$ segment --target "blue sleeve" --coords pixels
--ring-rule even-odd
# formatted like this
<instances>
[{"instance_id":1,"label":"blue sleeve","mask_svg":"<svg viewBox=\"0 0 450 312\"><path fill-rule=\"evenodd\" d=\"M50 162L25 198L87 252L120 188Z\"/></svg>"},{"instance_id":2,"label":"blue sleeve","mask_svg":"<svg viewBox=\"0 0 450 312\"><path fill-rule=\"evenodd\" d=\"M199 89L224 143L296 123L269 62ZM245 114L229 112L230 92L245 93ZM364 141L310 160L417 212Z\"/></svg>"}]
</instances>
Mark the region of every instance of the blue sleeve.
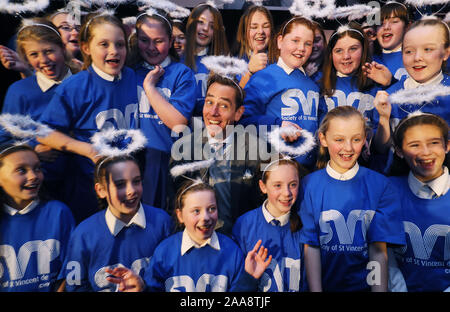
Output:
<instances>
[{"instance_id":1,"label":"blue sleeve","mask_svg":"<svg viewBox=\"0 0 450 312\"><path fill-rule=\"evenodd\" d=\"M235 252L233 257L228 258L230 262L234 260L234 265L236 269L236 274L232 277L230 284L229 292L251 292L257 290L258 280L254 278L245 271L245 257L239 248L235 250L238 252Z\"/></svg>"},{"instance_id":2,"label":"blue sleeve","mask_svg":"<svg viewBox=\"0 0 450 312\"><path fill-rule=\"evenodd\" d=\"M393 244L404 245L405 243L405 238L403 225L401 219L401 205L396 186L395 188L389 180L384 184L384 188L380 197L375 214L369 228L367 239L368 243L377 242L384 242Z\"/></svg>"},{"instance_id":3,"label":"blue sleeve","mask_svg":"<svg viewBox=\"0 0 450 312\"><path fill-rule=\"evenodd\" d=\"M308 187L304 186L305 191L304 196L302 202L300 206L300 213L299 213L303 226L300 231L300 241L305 244L313 246L320 246L319 235L319 230L316 224L317 221L314 215L314 199Z\"/></svg>"},{"instance_id":4,"label":"blue sleeve","mask_svg":"<svg viewBox=\"0 0 450 312\"><path fill-rule=\"evenodd\" d=\"M233 227L232 232L232 238L240 248L244 254L245 252L246 254L246 249L244 240L242 239L244 238L242 234L243 234L242 228L245 228L242 223L243 220L241 216L240 218L238 218Z\"/></svg>"},{"instance_id":5,"label":"blue sleeve","mask_svg":"<svg viewBox=\"0 0 450 312\"><path fill-rule=\"evenodd\" d=\"M186 69L180 78L176 88L173 94L171 94L169 101L186 119L190 119L194 111L197 97L198 97L195 77L191 69Z\"/></svg>"},{"instance_id":6,"label":"blue sleeve","mask_svg":"<svg viewBox=\"0 0 450 312\"><path fill-rule=\"evenodd\" d=\"M162 256L159 248L156 249L151 259L147 270L146 270L144 275L145 289L146 292L165 292L165 276L163 267L164 260Z\"/></svg>"}]
</instances>

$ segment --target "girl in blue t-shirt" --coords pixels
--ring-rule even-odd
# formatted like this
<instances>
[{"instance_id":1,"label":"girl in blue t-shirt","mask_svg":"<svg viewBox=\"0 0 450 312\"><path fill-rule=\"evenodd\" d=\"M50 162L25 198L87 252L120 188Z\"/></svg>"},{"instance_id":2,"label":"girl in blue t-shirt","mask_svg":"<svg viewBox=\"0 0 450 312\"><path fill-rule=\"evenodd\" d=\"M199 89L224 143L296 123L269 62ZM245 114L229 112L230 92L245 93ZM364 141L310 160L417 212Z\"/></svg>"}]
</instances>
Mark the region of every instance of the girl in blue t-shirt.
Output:
<instances>
[{"instance_id":1,"label":"girl in blue t-shirt","mask_svg":"<svg viewBox=\"0 0 450 312\"><path fill-rule=\"evenodd\" d=\"M2 269L0 277L0 292L28 292L55 291L60 284L58 277L67 249L69 237L75 225L73 217L68 207L60 201L46 199L41 192L42 183L44 178L37 153L30 146L24 145L5 144L0 147L0 265Z\"/></svg>"},{"instance_id":2,"label":"girl in blue t-shirt","mask_svg":"<svg viewBox=\"0 0 450 312\"><path fill-rule=\"evenodd\" d=\"M450 291L450 246L447 241L450 230L450 177L448 169L450 164L450 159L448 155L450 148L448 124L439 116L426 113L414 113L402 120L397 127L393 136L397 156L394 160L392 174L403 176L391 177L392 184L396 186L402 209L401 217L406 235L406 247L394 249L395 258L398 268L390 268L391 284L392 291ZM404 172L399 172L400 167L406 168Z\"/></svg>"},{"instance_id":3,"label":"girl in blue t-shirt","mask_svg":"<svg viewBox=\"0 0 450 312\"><path fill-rule=\"evenodd\" d=\"M389 69L395 79L400 80L408 74L403 65L402 58L402 45L403 37L410 22L410 15L406 6L402 3L393 1L384 5L381 9L381 20L382 24L377 28L377 42L382 51L375 51L374 57L373 57L376 62L384 65Z\"/></svg>"},{"instance_id":4,"label":"girl in blue t-shirt","mask_svg":"<svg viewBox=\"0 0 450 312\"><path fill-rule=\"evenodd\" d=\"M202 3L193 8L188 18L186 25L186 46L183 58L181 60L187 66L194 71L197 84L198 92L194 116L202 116L202 110L206 93L206 87L209 71L201 61L202 58L207 55L228 55L229 51L228 43L225 32L225 29L220 11L216 8L206 3Z\"/></svg>"},{"instance_id":5,"label":"girl in blue t-shirt","mask_svg":"<svg viewBox=\"0 0 450 312\"><path fill-rule=\"evenodd\" d=\"M67 254L60 277L66 281L66 291L116 291L117 285L107 280L108 270L118 267L129 267L135 274L143 276L144 273L157 245L172 232L173 228L171 219L165 211L140 203L143 190L141 173L137 161L131 156L104 157L99 159L95 169L95 188L99 201L99 205L103 210L86 219L77 226L71 236Z\"/></svg>"},{"instance_id":6,"label":"girl in blue t-shirt","mask_svg":"<svg viewBox=\"0 0 450 312\"><path fill-rule=\"evenodd\" d=\"M175 215L179 225L183 230L167 238L158 245L150 261L149 268L145 273L144 279L145 283L128 269L118 268L111 271L112 276L110 280L118 283L122 291L143 290L161 292L210 292L251 291L256 289L257 280L265 271L271 260L271 256L266 260L269 251L261 245L261 241L257 242L253 249L248 253L246 258L236 243L230 238L215 231L215 227L218 219L218 213L214 188L209 185L198 181L187 181L178 191L175 201Z\"/></svg>"},{"instance_id":7,"label":"girl in blue t-shirt","mask_svg":"<svg viewBox=\"0 0 450 312\"><path fill-rule=\"evenodd\" d=\"M143 179L144 190L143 203L165 209L166 190L165 188L171 149L173 141L172 131L179 132L188 124L194 111L197 92L196 82L193 71L178 61L178 57L172 43L173 39L172 28L169 17L160 10L138 15L136 23L136 45L131 48L137 58L134 66L137 76L139 103L138 119L140 128L148 139L147 147L145 153L145 167Z\"/></svg>"},{"instance_id":8,"label":"girl in blue t-shirt","mask_svg":"<svg viewBox=\"0 0 450 312\"><path fill-rule=\"evenodd\" d=\"M2 113L27 115L36 120L40 117L53 96L58 85L72 74L78 71L70 64L71 58L67 53L63 42L57 29L53 24L42 18L35 18L21 27L17 35L17 50L22 59L35 70L35 74L12 84L7 91L3 105ZM64 178L62 174L66 168L67 156L42 144L37 144L35 148L39 155L45 175L44 185L47 191L52 198L64 201L64 191L62 187ZM15 140L1 129L0 142L5 143Z\"/></svg>"},{"instance_id":9,"label":"girl in blue t-shirt","mask_svg":"<svg viewBox=\"0 0 450 312\"><path fill-rule=\"evenodd\" d=\"M271 263L259 281L258 290L266 292L303 291L306 284L304 280L303 246L300 242L300 229L302 225L297 212L297 202L300 202L299 193L301 170L299 163L294 160L282 158L271 163L265 168L259 183L262 192L267 195L267 199L262 206L250 211L239 217L233 228L233 237L245 254L250 251L258 240L262 240L269 253L273 257Z\"/></svg>"},{"instance_id":10,"label":"girl in blue t-shirt","mask_svg":"<svg viewBox=\"0 0 450 312\"><path fill-rule=\"evenodd\" d=\"M400 120L416 110L435 114L440 116L448 123L450 123L450 96L440 96L431 101L414 104L407 103L410 101L417 101L417 98L411 99L407 99L401 104L391 105L389 101L389 95L395 92L403 90L412 90L422 86L450 86L450 77L444 71L450 52L449 29L443 22L436 18L429 18L416 21L410 26L405 34L403 41L403 63L410 77L405 77L390 87L385 91L379 91L375 98L374 105L378 111L374 113L374 125L377 127L374 139L374 146L379 153L384 154L389 154L391 138L391 133ZM385 166L389 167L390 161Z\"/></svg>"},{"instance_id":11,"label":"girl in blue t-shirt","mask_svg":"<svg viewBox=\"0 0 450 312\"><path fill-rule=\"evenodd\" d=\"M352 106L340 106L330 111L324 118L318 131L321 147L319 160L328 159L330 161L318 163L318 168L323 168L305 177L303 185L304 193L299 214L303 223L301 231L301 241L304 245L305 267L310 291L387 291L388 272L387 267L387 244L404 244L404 237L400 220L400 203L396 193L386 177L376 172L358 165L358 158L365 143L367 131L364 116Z\"/></svg>"},{"instance_id":12,"label":"girl in blue t-shirt","mask_svg":"<svg viewBox=\"0 0 450 312\"><path fill-rule=\"evenodd\" d=\"M247 8L240 18L234 47L233 48L232 55L245 60L248 64L248 72L241 76L237 77L240 85L243 89L251 76L258 71L265 68L268 64L272 64L276 62L276 49L274 45L273 37L275 32L272 15L268 9L263 6L252 5Z\"/></svg>"},{"instance_id":13,"label":"girl in blue t-shirt","mask_svg":"<svg viewBox=\"0 0 450 312\"><path fill-rule=\"evenodd\" d=\"M272 64L254 74L244 88L246 95L244 102L245 111L240 122L245 125L251 124L262 125L292 126L314 133L318 128L320 117L326 113L326 106L324 101L320 96L320 91L316 83L307 76L302 67L308 59L312 50L315 25L309 20L302 17L293 17L282 25L277 37L277 45L279 52L279 57L276 64ZM300 163L308 168L312 168L315 162L314 151L297 158ZM298 134L287 138L288 142L300 141Z\"/></svg>"},{"instance_id":14,"label":"girl in blue t-shirt","mask_svg":"<svg viewBox=\"0 0 450 312\"><path fill-rule=\"evenodd\" d=\"M75 219L79 222L97 211L97 203L95 193L90 186L93 182L93 165L98 157L98 153L89 142L93 134L101 129L110 128L128 129L135 126L138 102L137 85L136 75L132 69L124 66L127 55L127 42L124 29L121 20L105 11L104 13L88 15L80 32L81 47L84 59L83 71L65 80L57 89L49 104L40 117L40 121L47 124L55 130L40 142L53 148L74 153L66 174L71 177L67 181L67 191L70 197L69 205L74 213Z\"/></svg>"}]
</instances>

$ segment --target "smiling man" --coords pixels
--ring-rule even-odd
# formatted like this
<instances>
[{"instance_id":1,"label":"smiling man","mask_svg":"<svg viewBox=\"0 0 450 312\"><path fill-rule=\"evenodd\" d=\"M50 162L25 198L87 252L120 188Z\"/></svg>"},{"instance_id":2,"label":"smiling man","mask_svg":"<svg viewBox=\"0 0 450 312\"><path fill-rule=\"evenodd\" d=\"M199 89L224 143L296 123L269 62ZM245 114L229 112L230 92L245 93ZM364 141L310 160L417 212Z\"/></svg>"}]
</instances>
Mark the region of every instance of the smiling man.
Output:
<instances>
[{"instance_id":1,"label":"smiling man","mask_svg":"<svg viewBox=\"0 0 450 312\"><path fill-rule=\"evenodd\" d=\"M258 181L260 170L260 160L266 160L272 156L268 151L267 142L258 139L256 135L250 131L237 124L244 111L243 101L245 93L233 80L216 75L210 75L207 85L207 90L203 110L203 117L204 127L199 134L194 127L194 132L184 136L175 143L172 151L171 168L177 165L214 158L216 162L212 165L190 174L190 178L202 177L204 181L214 186L216 191L219 210L218 231L230 235L232 227L236 219L245 212L259 206L262 202L262 197L258 188ZM181 184L187 180L183 177L178 177L174 179L170 176L169 183L168 207L173 207L173 195Z\"/></svg>"}]
</instances>

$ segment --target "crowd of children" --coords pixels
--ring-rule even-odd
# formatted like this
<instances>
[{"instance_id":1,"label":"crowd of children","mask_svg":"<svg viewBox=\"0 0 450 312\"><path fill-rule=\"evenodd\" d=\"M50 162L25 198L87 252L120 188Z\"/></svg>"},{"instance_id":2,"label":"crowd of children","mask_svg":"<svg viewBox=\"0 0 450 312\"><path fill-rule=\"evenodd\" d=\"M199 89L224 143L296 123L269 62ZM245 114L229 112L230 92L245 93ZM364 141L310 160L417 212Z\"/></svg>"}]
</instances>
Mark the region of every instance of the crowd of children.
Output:
<instances>
[{"instance_id":1,"label":"crowd of children","mask_svg":"<svg viewBox=\"0 0 450 312\"><path fill-rule=\"evenodd\" d=\"M380 25L371 26L353 21L326 33L321 20L305 16L292 16L276 27L271 12L263 6L249 5L242 13L234 42L229 47L221 12L211 3L198 4L183 18L173 19L164 7L143 7L132 21L132 28L108 9L88 13L79 21L63 9L40 18L26 19L18 30L15 49L0 46L0 61L6 69L21 72L22 79L11 84L4 99L2 114L27 115L50 130L27 141L0 121L0 291L148 291L155 292L188 291L332 292L341 291L450 291L450 182L449 165L450 81L447 64L450 53L449 24L435 16L412 19L413 8L397 1L382 5ZM232 198L234 166L247 169L246 163L204 163L202 170L211 170L209 180L179 174L185 181L175 190L168 190L174 178L170 173L174 142L187 129L193 129L203 115L202 126L225 132L227 126L292 129L279 139L298 150L307 143L306 132L314 134L316 146L307 152L289 154L277 151L277 158L261 161L261 169L240 180L253 179L254 192L247 192L261 205L238 211L222 199ZM210 56L228 56L245 61L248 66L242 74L219 78L204 61ZM109 143L125 150L119 154L102 150L93 138L114 129L124 130ZM207 139L211 147L219 142L225 155L231 136L220 139L210 130ZM235 216L227 219L227 232L221 232L220 203ZM430 88L445 90L429 101L417 101ZM125 148L138 139L127 134L136 128L142 133L141 147ZM405 91L414 92L401 103L393 102L391 95Z\"/></svg>"}]
</instances>

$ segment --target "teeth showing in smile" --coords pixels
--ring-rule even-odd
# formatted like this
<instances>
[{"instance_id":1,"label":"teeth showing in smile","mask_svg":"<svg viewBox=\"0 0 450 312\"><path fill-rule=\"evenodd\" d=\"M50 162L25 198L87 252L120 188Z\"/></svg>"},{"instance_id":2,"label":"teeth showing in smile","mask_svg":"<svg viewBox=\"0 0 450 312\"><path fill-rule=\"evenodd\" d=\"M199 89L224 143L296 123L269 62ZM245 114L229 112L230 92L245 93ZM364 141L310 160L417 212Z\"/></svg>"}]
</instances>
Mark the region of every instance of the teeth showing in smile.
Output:
<instances>
[{"instance_id":1,"label":"teeth showing in smile","mask_svg":"<svg viewBox=\"0 0 450 312\"><path fill-rule=\"evenodd\" d=\"M209 120L209 123L215 125L221 124L220 123L220 121Z\"/></svg>"}]
</instances>

